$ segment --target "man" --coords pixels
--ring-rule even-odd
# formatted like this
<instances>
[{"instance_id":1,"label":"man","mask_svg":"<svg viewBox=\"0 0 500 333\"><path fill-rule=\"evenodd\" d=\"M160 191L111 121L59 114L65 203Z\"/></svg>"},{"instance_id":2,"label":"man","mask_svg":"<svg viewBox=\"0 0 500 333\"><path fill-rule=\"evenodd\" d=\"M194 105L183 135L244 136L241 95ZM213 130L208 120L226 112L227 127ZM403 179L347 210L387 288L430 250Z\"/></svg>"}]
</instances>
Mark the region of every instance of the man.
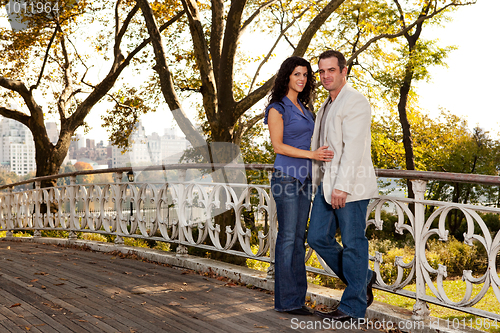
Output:
<instances>
[{"instance_id":1,"label":"man","mask_svg":"<svg viewBox=\"0 0 500 333\"><path fill-rule=\"evenodd\" d=\"M335 152L331 162L321 162L313 161L312 180L317 190L313 204L308 235L308 243L347 286L337 309L328 313L316 311L317 315L339 321L356 320L365 316L366 308L373 302L372 286L375 281L375 275L368 267L368 243L365 234L367 207L370 199L378 195L377 183L371 159L371 108L366 98L360 93L346 83L347 70L345 57L339 51L327 50L319 56L319 72L321 81L329 96L318 112L312 139L312 150L325 145ZM336 230L340 229L343 247L335 239Z\"/></svg>"}]
</instances>

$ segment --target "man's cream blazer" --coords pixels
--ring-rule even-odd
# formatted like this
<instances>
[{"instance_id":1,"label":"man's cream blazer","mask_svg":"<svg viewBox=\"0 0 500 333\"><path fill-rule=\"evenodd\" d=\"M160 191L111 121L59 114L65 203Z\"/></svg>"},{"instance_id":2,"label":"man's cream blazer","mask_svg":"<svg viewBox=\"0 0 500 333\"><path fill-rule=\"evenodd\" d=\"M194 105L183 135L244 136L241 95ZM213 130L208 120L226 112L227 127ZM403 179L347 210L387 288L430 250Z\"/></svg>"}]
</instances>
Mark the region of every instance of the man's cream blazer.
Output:
<instances>
[{"instance_id":1,"label":"man's cream blazer","mask_svg":"<svg viewBox=\"0 0 500 333\"><path fill-rule=\"evenodd\" d=\"M315 150L319 147L320 123L326 107L330 108L328 112L323 133L327 137L322 141L335 153L331 162L324 162L313 160L312 181L316 188L323 180L323 193L326 201L331 205L331 194L334 188L349 193L345 202L349 202L378 197L377 182L371 158L371 108L367 99L360 93L346 83L333 103L329 103L330 97L325 101L318 112L313 133L311 150ZM324 174L322 180L320 170L324 165Z\"/></svg>"}]
</instances>

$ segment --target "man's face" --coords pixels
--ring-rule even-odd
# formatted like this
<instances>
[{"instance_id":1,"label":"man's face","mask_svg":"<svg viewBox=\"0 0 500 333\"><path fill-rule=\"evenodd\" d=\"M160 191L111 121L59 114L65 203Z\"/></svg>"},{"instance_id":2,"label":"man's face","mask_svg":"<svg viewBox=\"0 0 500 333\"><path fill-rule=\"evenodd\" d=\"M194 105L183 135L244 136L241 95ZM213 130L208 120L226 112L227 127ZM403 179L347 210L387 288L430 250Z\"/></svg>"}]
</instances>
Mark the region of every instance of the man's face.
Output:
<instances>
[{"instance_id":1,"label":"man's face","mask_svg":"<svg viewBox=\"0 0 500 333\"><path fill-rule=\"evenodd\" d=\"M331 93L334 93L340 90L343 86L345 82L347 72L347 68L345 68L341 71L338 64L338 58L334 57L324 59L320 60L318 65L319 69L320 79L325 89Z\"/></svg>"}]
</instances>

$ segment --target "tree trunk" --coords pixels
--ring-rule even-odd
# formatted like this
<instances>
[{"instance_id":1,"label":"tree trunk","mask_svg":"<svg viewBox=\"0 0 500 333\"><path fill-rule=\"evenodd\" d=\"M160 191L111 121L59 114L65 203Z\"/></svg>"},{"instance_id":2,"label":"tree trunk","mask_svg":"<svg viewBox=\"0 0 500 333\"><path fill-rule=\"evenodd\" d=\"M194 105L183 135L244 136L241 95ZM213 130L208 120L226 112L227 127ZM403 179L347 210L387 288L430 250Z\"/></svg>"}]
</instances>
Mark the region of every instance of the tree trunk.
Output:
<instances>
[{"instance_id":1,"label":"tree trunk","mask_svg":"<svg viewBox=\"0 0 500 333\"><path fill-rule=\"evenodd\" d=\"M59 140L57 145L55 147L50 141L46 132L45 127L38 127L30 130L32 131L35 145L35 150L36 154L35 159L37 167L36 172L36 177L49 176L58 174L61 166L69 149L70 141L70 135L62 135ZM57 179L41 180L41 188L55 187L57 183ZM50 212L55 213L58 211L59 207L51 202L50 204ZM48 212L46 204L41 204L41 214Z\"/></svg>"},{"instance_id":2,"label":"tree trunk","mask_svg":"<svg viewBox=\"0 0 500 333\"><path fill-rule=\"evenodd\" d=\"M411 83L413 76L413 70L409 65L406 69L406 73L404 82L400 89L400 99L398 105L398 110L400 121L402 127L403 133L403 144L405 152L406 168L408 170L415 170L413 146L410 123L409 123L406 110L407 104L408 95L411 88ZM414 194L412 185L411 180L407 180L408 194L408 198L414 198Z\"/></svg>"}]
</instances>

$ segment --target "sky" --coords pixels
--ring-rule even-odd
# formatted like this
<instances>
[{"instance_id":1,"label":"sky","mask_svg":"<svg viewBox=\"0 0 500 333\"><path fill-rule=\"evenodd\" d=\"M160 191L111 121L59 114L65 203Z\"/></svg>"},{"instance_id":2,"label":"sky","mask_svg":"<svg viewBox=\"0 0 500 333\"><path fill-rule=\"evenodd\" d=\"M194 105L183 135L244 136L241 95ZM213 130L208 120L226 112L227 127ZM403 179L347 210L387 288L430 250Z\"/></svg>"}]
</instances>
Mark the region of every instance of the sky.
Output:
<instances>
[{"instance_id":1,"label":"sky","mask_svg":"<svg viewBox=\"0 0 500 333\"><path fill-rule=\"evenodd\" d=\"M493 137L500 138L500 105L497 101L497 97L500 93L500 70L496 57L500 55L500 44L492 38L498 30L496 23L500 5L500 0L478 0L475 5L465 7L452 14L453 21L446 23L445 28L425 29L421 37L427 39L439 39L439 46L455 45L459 48L451 53L447 60L448 68L434 67L430 69L432 78L429 83L421 82L416 85L421 108L428 111L432 116L438 117L440 107L444 108L459 116L467 119L470 128L477 125L490 132ZM177 127L166 104L165 105L153 113L145 115L141 119L147 133L157 132L161 135L164 129ZM93 139L107 141L107 133L99 126L102 122L100 118L102 111L97 108L92 111L87 120L93 128L85 137ZM190 116L194 117L195 113L189 109L189 105L183 105ZM82 129L78 132L83 134Z\"/></svg>"},{"instance_id":2,"label":"sky","mask_svg":"<svg viewBox=\"0 0 500 333\"><path fill-rule=\"evenodd\" d=\"M440 45L454 45L459 48L451 53L447 60L448 68L435 67L431 69L432 81L428 83L419 83L416 88L420 98L421 107L428 110L431 115L438 115L440 106L459 116L467 119L470 127L478 126L489 131L494 138L500 138L500 104L498 100L500 93L500 68L497 64L500 53L500 46L496 34L499 30L497 23L500 6L500 0L477 0L476 4L462 8L453 14L454 21L447 23L444 29L435 30L430 33L424 32L422 37L428 39L439 38Z\"/></svg>"}]
</instances>

